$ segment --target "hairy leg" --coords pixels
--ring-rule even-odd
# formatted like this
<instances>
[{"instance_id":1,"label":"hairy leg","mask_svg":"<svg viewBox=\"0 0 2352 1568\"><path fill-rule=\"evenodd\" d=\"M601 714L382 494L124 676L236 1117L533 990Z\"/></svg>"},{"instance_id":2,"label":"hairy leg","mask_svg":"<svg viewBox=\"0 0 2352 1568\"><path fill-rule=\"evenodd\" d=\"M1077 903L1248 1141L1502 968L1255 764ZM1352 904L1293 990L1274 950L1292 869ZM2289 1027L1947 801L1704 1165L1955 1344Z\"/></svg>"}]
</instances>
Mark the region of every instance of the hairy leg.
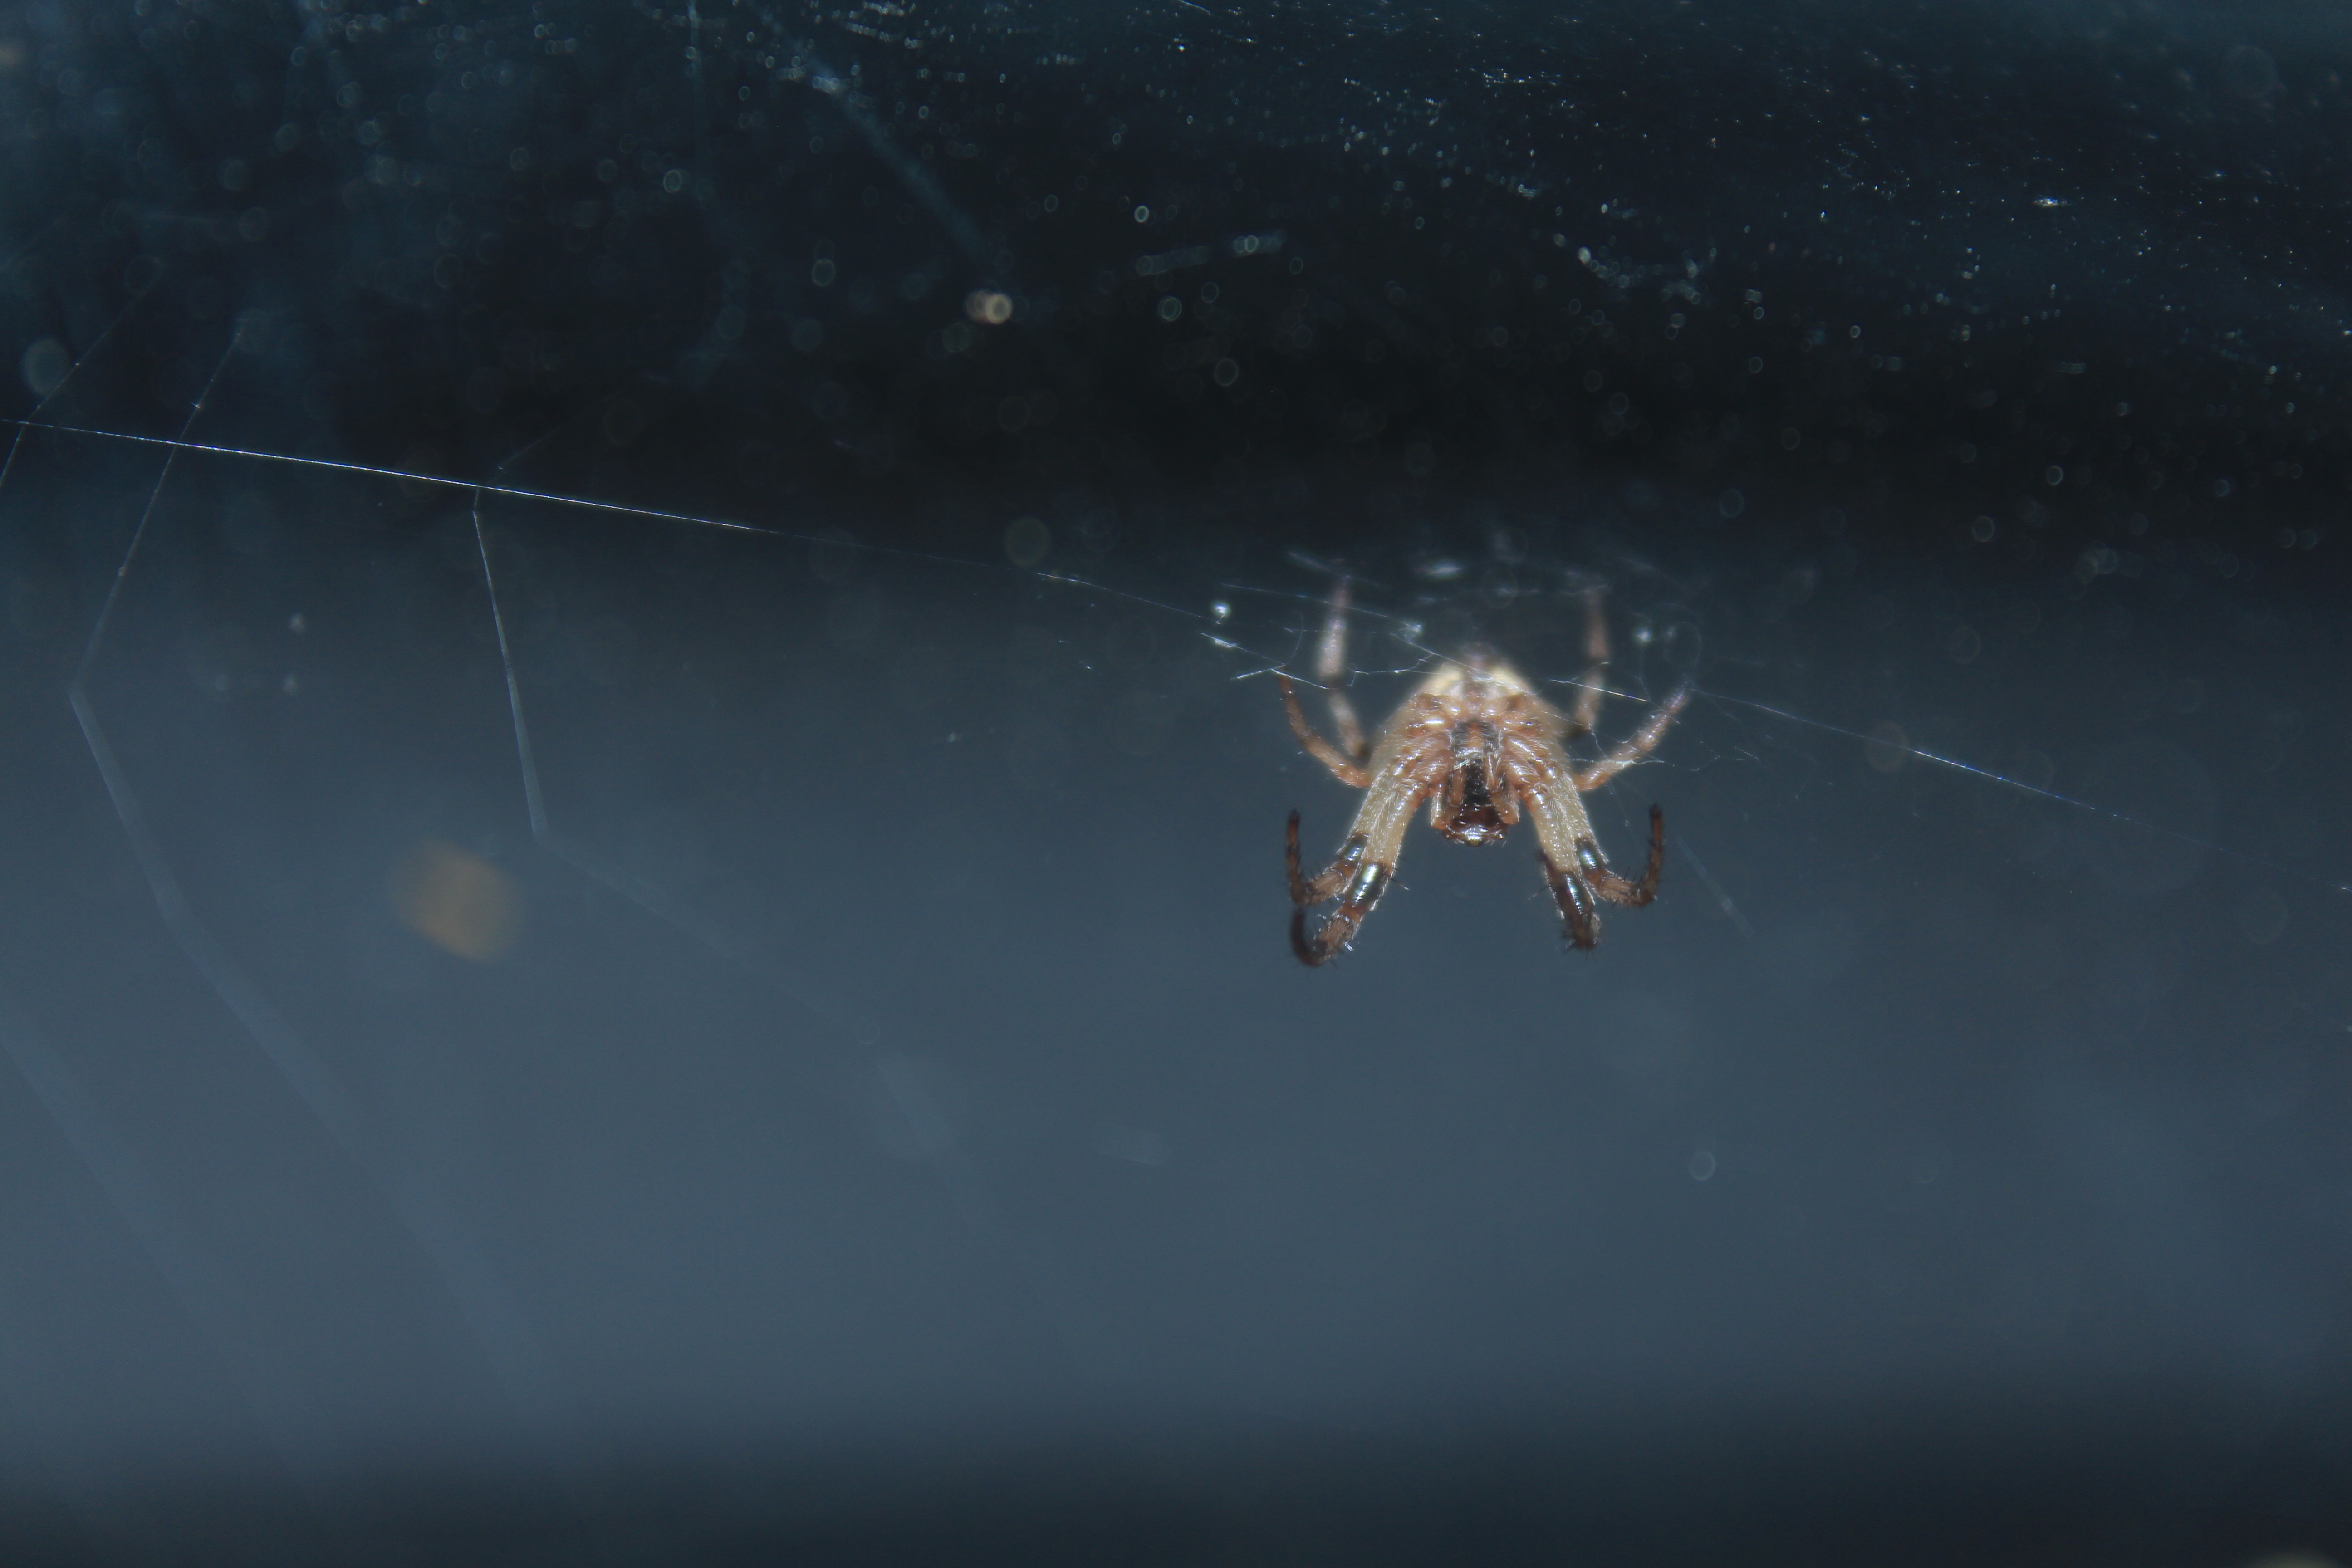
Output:
<instances>
[{"instance_id":1,"label":"hairy leg","mask_svg":"<svg viewBox=\"0 0 2352 1568\"><path fill-rule=\"evenodd\" d=\"M1572 739L1594 731L1603 698L1610 647L1601 590L1596 587L1585 591L1587 666L1580 679L1579 689L1563 739Z\"/></svg>"},{"instance_id":2,"label":"hairy leg","mask_svg":"<svg viewBox=\"0 0 2352 1568\"><path fill-rule=\"evenodd\" d=\"M1318 647L1317 679L1326 691L1340 750L1359 764L1369 758L1369 746L1364 731L1340 684L1347 672L1346 656L1347 615L1351 604L1351 584L1343 576L1336 585L1328 604L1323 632Z\"/></svg>"},{"instance_id":3,"label":"hairy leg","mask_svg":"<svg viewBox=\"0 0 2352 1568\"><path fill-rule=\"evenodd\" d=\"M1557 864L1548 853L1540 857L1548 880L1563 918L1564 932L1570 943L1579 950L1589 951L1596 946L1601 926L1594 893L1577 875Z\"/></svg>"},{"instance_id":4,"label":"hairy leg","mask_svg":"<svg viewBox=\"0 0 2352 1568\"><path fill-rule=\"evenodd\" d=\"M1383 749L1383 762L1354 818L1338 858L1311 879L1301 873L1298 854L1297 813L1292 814L1286 833L1286 863L1296 910L1292 925L1292 947L1303 963L1318 966L1337 954L1352 938L1391 882L1405 831L1414 813L1442 782L1450 753L1441 734L1417 746ZM1310 935L1306 911L1311 905L1336 896L1339 905Z\"/></svg>"},{"instance_id":5,"label":"hairy leg","mask_svg":"<svg viewBox=\"0 0 2352 1568\"><path fill-rule=\"evenodd\" d=\"M1693 689L1687 678L1653 710L1635 732L1594 763L1575 773L1573 780L1578 790L1587 792L1598 789L1654 750L1687 701Z\"/></svg>"},{"instance_id":6,"label":"hairy leg","mask_svg":"<svg viewBox=\"0 0 2352 1568\"><path fill-rule=\"evenodd\" d=\"M1307 910L1304 904L1295 908L1290 928L1291 945L1296 957L1309 966L1320 966L1342 950L1352 939L1386 889L1391 877L1388 866L1369 862L1357 868L1341 893L1337 907L1310 935L1307 929Z\"/></svg>"},{"instance_id":7,"label":"hairy leg","mask_svg":"<svg viewBox=\"0 0 2352 1568\"><path fill-rule=\"evenodd\" d=\"M1294 687L1288 677L1277 670L1276 677L1290 725L1304 749L1342 783L1355 788L1368 788L1370 776L1363 763L1343 752L1312 728L1299 705Z\"/></svg>"},{"instance_id":8,"label":"hairy leg","mask_svg":"<svg viewBox=\"0 0 2352 1568\"><path fill-rule=\"evenodd\" d=\"M1290 926L1290 942L1295 955L1306 965L1320 966L1344 949L1378 902L1391 877L1388 865L1363 862L1368 843L1361 835L1351 836L1333 863L1310 879L1301 874L1298 844L1298 813L1291 812L1286 827L1286 869L1295 909ZM1310 935L1308 929L1308 907L1337 895L1340 903Z\"/></svg>"},{"instance_id":9,"label":"hairy leg","mask_svg":"<svg viewBox=\"0 0 2352 1568\"><path fill-rule=\"evenodd\" d=\"M1648 856L1644 871L1639 881L1630 881L1608 868L1594 841L1588 838L1577 844L1578 869L1596 896L1609 902L1639 907L1654 900L1663 868L1664 843L1662 810L1654 804L1650 809L1650 832Z\"/></svg>"},{"instance_id":10,"label":"hairy leg","mask_svg":"<svg viewBox=\"0 0 2352 1568\"><path fill-rule=\"evenodd\" d=\"M1302 907L1322 902L1338 894L1360 860L1366 845L1360 837L1351 837L1335 861L1310 879L1302 875L1298 837L1300 815L1294 809L1289 815L1286 828L1286 858L1289 889L1294 903Z\"/></svg>"}]
</instances>

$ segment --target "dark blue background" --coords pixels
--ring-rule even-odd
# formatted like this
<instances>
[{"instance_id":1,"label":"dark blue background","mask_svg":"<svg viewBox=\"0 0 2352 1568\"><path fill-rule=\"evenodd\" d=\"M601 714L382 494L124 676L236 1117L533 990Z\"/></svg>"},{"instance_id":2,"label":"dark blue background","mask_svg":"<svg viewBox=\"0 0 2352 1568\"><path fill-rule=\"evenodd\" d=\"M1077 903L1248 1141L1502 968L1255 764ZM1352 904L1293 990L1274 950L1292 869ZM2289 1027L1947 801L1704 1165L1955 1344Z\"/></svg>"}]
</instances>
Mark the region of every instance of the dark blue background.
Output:
<instances>
[{"instance_id":1,"label":"dark blue background","mask_svg":"<svg viewBox=\"0 0 2352 1568\"><path fill-rule=\"evenodd\" d=\"M2348 1544L2352 1198L2341 795L2347 33L2324 7L1467 7L250 9L153 5L21 10L0 32L5 309L25 433L0 483L7 874L0 902L0 1534L22 1561L1071 1558L2247 1561ZM1311 974L1285 951L1281 820L1335 842L1352 799L1296 750L1265 671L1304 668L1334 568L1358 574L1356 700L1378 716L1430 649L1489 638L1546 681L1580 674L1580 584L1609 584L1612 738L1683 674L1699 691L1659 756L1591 805L1621 866L1654 799L1669 823L1665 894L1569 955L1524 845L1473 855L1420 830L1355 952ZM405 879L438 843L511 893L512 945L471 961L403 924Z\"/></svg>"}]
</instances>

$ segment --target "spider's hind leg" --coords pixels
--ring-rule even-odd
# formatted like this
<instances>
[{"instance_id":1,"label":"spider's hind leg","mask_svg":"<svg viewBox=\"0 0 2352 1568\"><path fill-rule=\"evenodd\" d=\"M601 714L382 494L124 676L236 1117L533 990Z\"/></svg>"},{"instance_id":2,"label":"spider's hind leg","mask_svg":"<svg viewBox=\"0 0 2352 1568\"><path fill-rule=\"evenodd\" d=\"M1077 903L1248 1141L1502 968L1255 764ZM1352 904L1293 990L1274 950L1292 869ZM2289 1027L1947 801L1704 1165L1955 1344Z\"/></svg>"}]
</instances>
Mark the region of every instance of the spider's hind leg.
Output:
<instances>
[{"instance_id":1,"label":"spider's hind leg","mask_svg":"<svg viewBox=\"0 0 2352 1568\"><path fill-rule=\"evenodd\" d=\"M1290 726L1305 750L1346 785L1360 789L1369 787L1370 777L1362 759L1333 746L1308 723L1299 704L1294 686L1287 675L1276 670L1276 677Z\"/></svg>"},{"instance_id":2,"label":"spider's hind leg","mask_svg":"<svg viewBox=\"0 0 2352 1568\"><path fill-rule=\"evenodd\" d=\"M1633 734L1591 765L1579 770L1573 774L1576 789L1589 793L1596 790L1651 753L1691 697L1694 688L1686 677L1653 710Z\"/></svg>"},{"instance_id":3,"label":"spider's hind leg","mask_svg":"<svg viewBox=\"0 0 2352 1568\"><path fill-rule=\"evenodd\" d=\"M1370 758L1370 748L1365 733L1341 683L1347 670L1346 654L1347 619L1351 604L1351 583L1347 577L1340 577L1328 602L1324 629L1318 648L1317 678L1326 693L1340 750L1360 765Z\"/></svg>"},{"instance_id":4,"label":"spider's hind leg","mask_svg":"<svg viewBox=\"0 0 2352 1568\"><path fill-rule=\"evenodd\" d=\"M1586 613L1586 668L1578 681L1577 696L1569 717L1568 738L1592 733L1597 724L1604 693L1611 652L1601 588L1591 586L1583 592Z\"/></svg>"}]
</instances>

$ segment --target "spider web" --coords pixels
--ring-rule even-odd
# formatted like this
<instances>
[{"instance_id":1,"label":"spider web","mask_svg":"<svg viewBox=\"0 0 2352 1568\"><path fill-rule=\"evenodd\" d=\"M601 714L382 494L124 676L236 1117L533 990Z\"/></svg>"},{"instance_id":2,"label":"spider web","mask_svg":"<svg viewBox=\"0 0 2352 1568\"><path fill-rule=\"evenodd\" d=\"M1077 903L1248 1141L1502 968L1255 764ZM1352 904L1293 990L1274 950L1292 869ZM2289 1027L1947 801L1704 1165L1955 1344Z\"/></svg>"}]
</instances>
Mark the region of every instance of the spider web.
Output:
<instances>
[{"instance_id":1,"label":"spider web","mask_svg":"<svg viewBox=\"0 0 2352 1568\"><path fill-rule=\"evenodd\" d=\"M113 838L71 841L89 881L121 859L226 1030L174 1035L167 1063L98 1010L86 964L9 974L0 1039L35 1101L206 1346L281 1472L343 1472L406 1413L373 1380L364 1417L339 1419L325 1352L273 1336L257 1296L349 1308L271 1260L340 1228L414 1249L416 1270L383 1267L399 1316L451 1315L462 1343L408 1346L397 1367L439 1367L441 1405L490 1425L483 1447L574 1463L618 1449L635 1414L738 1430L797 1400L813 1427L853 1424L876 1389L1008 1407L1202 1380L1216 1402L1314 1421L1493 1378L1536 1337L1514 1321L1495 1358L1435 1353L1353 1404L1348 1356L1411 1338L1409 1299L1365 1252L1317 1252L1338 1286L1281 1272L1284 1249L1323 1249L1393 1169L1412 1120L1358 1085L1387 1079L1406 1098L1465 1094L1447 1062L1507 1075L1529 1039L1617 1090L1625 1139L1553 1104L1538 1134L1481 1100L1446 1152L1583 1140L1590 1163L1511 1166L1506 1205L1554 1176L1599 1256L1640 1260L1622 1168L1751 1193L1748 1227L1786 1250L1866 1233L1793 1139L1741 1110L1777 1074L1709 1054L1701 1021L1769 995L1801 1025L1901 1016L1863 984L1874 967L1948 942L1956 958L1901 969L1928 996L1972 963L2043 1014L1988 1070L2086 1089L2107 1215L2144 1226L2178 1123L2127 1095L2142 1044L2194 1054L2218 991L2168 1026L2194 955L2218 952L2274 1002L2231 1092L2260 1107L2321 1091L2302 1040L2347 1025L2340 974L2315 955L2340 936L2345 869L2328 823L2324 647L2275 575L2181 542L2016 569L1925 559L1825 509L1724 508L1636 489L1489 498L1336 558L1288 549L1267 496L1227 535L1140 516L988 517L961 552L897 549L852 512L798 503L744 516L599 500L597 432L561 428L479 475L349 463L304 452L266 311L221 331L181 412L158 426L126 356L181 279L160 272L36 386L0 472L14 629L52 668L89 768L53 787L103 802ZM1487 641L1560 696L1601 682L1604 744L1681 677L1696 695L1656 756L1595 799L1595 819L1622 859L1654 797L1669 815L1668 894L1654 911L1613 912L1600 956L1562 974L1554 918L1522 854L1471 858L1416 831L1397 889L1321 993L1282 953L1277 831L1287 805L1335 836L1352 801L1296 752L1267 675L1308 676L1333 582L1351 582L1349 693L1373 722L1440 657ZM1874 1086L1873 1203L1896 1214L1986 1160L1987 1133L1923 1033L1908 1087L1859 1038L1779 1062L1817 1093ZM774 1294L835 1331L896 1291L958 1300L925 1324L969 1335L893 1385L889 1360L921 1335L871 1339L840 1380L756 1363L739 1407L720 1370L574 1304L604 1294L739 1344ZM2326 1360L2326 1335L2296 1314L2327 1290L2231 1246L2221 1216L2172 1251L2139 1231L2119 1247L2160 1285L2227 1257L2245 1276L2192 1290L2167 1327L2234 1322L2265 1289L2275 1334L2246 1336L2266 1390ZM200 1089L271 1150L274 1184L345 1183L353 1194L247 1247L168 1099ZM2059 1363L2088 1285L2056 1265L2002 1272L1968 1317L2016 1368ZM1183 1279L1239 1256L1298 1294L1328 1357L1234 1350L1288 1311L1264 1300L1191 1340L1176 1324L1219 1310ZM831 1297L776 1271L735 1292L707 1282L778 1236L820 1260L893 1239L892 1291ZM1642 1331L1567 1291L1642 1371L1627 1385L1690 1399L1769 1340L1726 1330L1712 1367L1677 1385ZM1138 1261L1115 1237L1192 1169L1228 1200ZM709 1324L594 1256L615 1235L736 1306ZM1925 1247L1854 1244L1873 1300L1959 1289ZM803 1200L829 1178L881 1187L845 1150L918 1173L924 1195ZM1581 658L1583 595L1604 589L1614 657L1601 672ZM614 1364L634 1354L688 1381L686 1415ZM2046 1256L2067 1245L2006 1213L1987 1231ZM2080 1147L2084 1117L2043 1110L2050 1142ZM549 1197L507 1163L526 1166L587 1192ZM2290 1137L2322 1194L2341 1171ZM1583 1027L1535 1035L1565 1005Z\"/></svg>"},{"instance_id":2,"label":"spider web","mask_svg":"<svg viewBox=\"0 0 2352 1568\"><path fill-rule=\"evenodd\" d=\"M2189 885L2212 859L2327 893L2339 884L2210 835L2211 785L2191 766L2132 811L2058 787L2059 730L1967 728L1919 696L1892 710L1822 668L1790 625L1837 569L1702 580L1633 551L1620 531L1529 516L1344 563L1293 553L1246 577L1193 569L1154 574L1148 591L1117 586L1122 564L1024 519L1008 527L992 559L867 546L841 526L793 527L601 502L534 482L570 465L558 439L476 482L277 453L238 440L264 361L235 332L176 432L105 428L102 409L58 414L117 329L112 324L16 431L1 498L28 533L51 497L110 485L117 545L66 694L127 846L172 941L302 1108L420 1248L537 1445L555 1446L566 1404L491 1252L281 1004L247 946L271 923L227 912L254 876L206 852L176 748L240 711L317 702L332 662L308 654L339 577L393 541L352 520L392 512L407 567L389 622L362 635L438 637L439 663L342 701L427 700L429 726L499 709L507 754L456 815L477 824L457 852L488 868L512 867L503 820L595 894L625 902L773 993L803 1044L867 1079L881 1142L928 1167L972 1237L1018 1277L1076 1366L1115 1377L1123 1354L1033 1219L1014 1218L933 1085L941 1068L855 973L877 940L864 920L829 924L811 889L857 889L890 839L881 879L958 893L1017 874L973 845L1024 812L1118 839L1139 820L1071 810L1072 799L1166 765L1290 784L1336 831L1339 810L1282 731L1267 673L1310 674L1331 583L1352 582L1350 693L1372 720L1447 651L1478 641L1506 648L1563 701L1588 680L1608 692L1601 741L1612 741L1675 679L1698 679L1694 705L1658 754L1601 797L1612 842L1633 845L1645 796L1669 799L1673 858L1697 884L1684 895L1810 985L1831 982L1857 958L1852 925L1791 916L1790 885L1742 836L1830 844L1853 795L1903 789L1903 815L2005 842L2015 875L2057 881L2086 868L2110 890L2157 898ZM295 1380L236 1328L217 1273L119 1146L66 1061L21 1020L9 1027L15 1058L191 1313L232 1347L243 1390L282 1456L331 1454L283 1392ZM1090 1136L1108 1157L1150 1168L1169 1150L1159 1131L1104 1122ZM963 938L908 912L883 942L919 969ZM1605 587L1614 656L1604 670L1581 666L1583 595ZM1409 908L1448 852L1416 835L1395 905ZM2251 897L2234 915L2253 939L2278 917ZM1636 917L1618 919L1610 949L1652 941ZM1366 944L1414 942L1384 910ZM1514 919L1542 928L1538 888L1524 888ZM1847 847L1862 864L1901 863L1885 842ZM955 667L966 647L999 650L976 677ZM284 626L269 650L221 627ZM463 953L463 943L413 919L411 935ZM1834 519L1820 554L1841 559Z\"/></svg>"}]
</instances>

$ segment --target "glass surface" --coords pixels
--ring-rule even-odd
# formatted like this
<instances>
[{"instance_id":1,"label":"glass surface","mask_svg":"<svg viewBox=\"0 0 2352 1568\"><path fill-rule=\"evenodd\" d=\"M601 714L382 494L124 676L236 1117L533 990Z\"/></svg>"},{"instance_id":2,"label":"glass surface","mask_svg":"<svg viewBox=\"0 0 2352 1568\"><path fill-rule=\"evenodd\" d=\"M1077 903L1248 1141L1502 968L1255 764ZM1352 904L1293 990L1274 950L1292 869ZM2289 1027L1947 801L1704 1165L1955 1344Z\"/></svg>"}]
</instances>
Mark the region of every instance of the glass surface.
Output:
<instances>
[{"instance_id":1,"label":"glass surface","mask_svg":"<svg viewBox=\"0 0 2352 1568\"><path fill-rule=\"evenodd\" d=\"M0 17L0 346L16 358L0 489L0 1538L11 1561L1329 1560L2326 1562L2352 1551L2352 1047L2343 797L2351 34L2327 7L1002 5L220 6L143 0ZM1276 676L1328 735L1333 685L1371 727L1472 649L1492 649L1561 710L1602 694L1587 763L1688 687L1654 752L1585 798L1600 853L1631 877L1663 809L1662 890L1573 952L1524 822L1495 850L1412 827L1380 908L1326 968L1292 957L1283 824L1319 868L1361 799L1300 749Z\"/></svg>"}]
</instances>

